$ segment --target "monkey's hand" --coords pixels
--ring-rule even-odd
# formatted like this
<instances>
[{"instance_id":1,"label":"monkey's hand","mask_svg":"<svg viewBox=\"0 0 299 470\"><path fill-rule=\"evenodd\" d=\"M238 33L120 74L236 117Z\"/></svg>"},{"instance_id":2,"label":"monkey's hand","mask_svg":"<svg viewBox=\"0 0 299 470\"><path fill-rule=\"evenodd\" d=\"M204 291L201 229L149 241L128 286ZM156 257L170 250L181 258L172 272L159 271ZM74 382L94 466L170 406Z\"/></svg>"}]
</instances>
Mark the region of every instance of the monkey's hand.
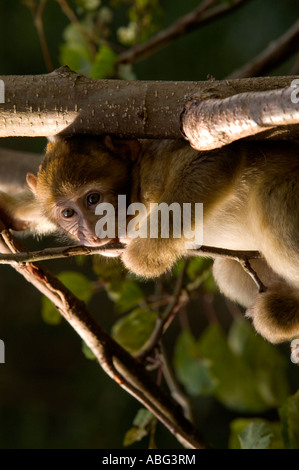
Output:
<instances>
[{"instance_id":1,"label":"monkey's hand","mask_svg":"<svg viewBox=\"0 0 299 470\"><path fill-rule=\"evenodd\" d=\"M155 278L170 270L174 264L186 251L182 248L182 242L180 239L142 238L137 238L130 241L130 242L122 255L122 260L126 267L128 269L135 274L144 278Z\"/></svg>"}]
</instances>

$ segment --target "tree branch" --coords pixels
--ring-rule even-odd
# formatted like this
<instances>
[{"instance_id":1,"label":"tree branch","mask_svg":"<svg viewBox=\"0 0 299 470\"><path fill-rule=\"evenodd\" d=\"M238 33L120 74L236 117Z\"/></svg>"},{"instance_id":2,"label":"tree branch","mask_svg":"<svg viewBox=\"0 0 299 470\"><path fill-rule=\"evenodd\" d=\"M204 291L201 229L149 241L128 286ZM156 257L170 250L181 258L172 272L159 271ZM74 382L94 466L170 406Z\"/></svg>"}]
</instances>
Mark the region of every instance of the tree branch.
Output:
<instances>
[{"instance_id":1,"label":"tree branch","mask_svg":"<svg viewBox=\"0 0 299 470\"><path fill-rule=\"evenodd\" d=\"M5 86L5 103L0 103L0 137L17 136L69 136L76 133L95 135L109 134L124 138L182 138L181 125L181 114L189 101L193 104L200 97L203 101L207 100L207 112L212 113L210 97L225 98L246 92L267 92L288 87L296 77L278 77L245 79L228 81L182 82L131 81L90 79L73 72L67 67L62 67L49 74L36 76L1 76ZM266 136L276 138L281 135L289 138L299 135L299 125L272 129ZM267 93L260 97L267 99ZM246 117L243 112L239 119ZM185 124L187 113L184 114Z\"/></svg>"},{"instance_id":2,"label":"tree branch","mask_svg":"<svg viewBox=\"0 0 299 470\"><path fill-rule=\"evenodd\" d=\"M255 135L263 132L268 129L273 129L282 126L299 123L299 107L297 98L299 79L294 82L297 89L292 86L279 90L275 90L264 92L255 92L241 93L224 99L200 97L193 97L191 101L186 104L185 110L182 116L182 130L193 147L199 150L210 150L221 147L239 139Z\"/></svg>"},{"instance_id":3,"label":"tree branch","mask_svg":"<svg viewBox=\"0 0 299 470\"><path fill-rule=\"evenodd\" d=\"M185 419L179 406L153 382L145 371L143 366L129 355L124 349L106 334L89 314L84 303L75 297L65 286L40 264L14 264L13 267L41 292L51 300L62 315L91 349L105 372L115 381L151 411L177 438L184 446L192 448L207 448L207 444L202 439L198 432L189 421ZM8 230L2 229L0 237L0 242L3 250L17 253L20 249L24 252L26 248L18 241L14 239Z\"/></svg>"},{"instance_id":4,"label":"tree branch","mask_svg":"<svg viewBox=\"0 0 299 470\"><path fill-rule=\"evenodd\" d=\"M260 76L264 75L270 71L297 51L299 47L299 19L291 27L291 28L275 41L271 42L264 51L259 54L251 61L247 64L231 73L227 78L231 79Z\"/></svg>"},{"instance_id":5,"label":"tree branch","mask_svg":"<svg viewBox=\"0 0 299 470\"><path fill-rule=\"evenodd\" d=\"M224 2L221 4L212 8L215 3L215 0L206 0L206 1L190 13L174 22L171 26L162 31L161 31L144 43L133 47L120 55L118 61L120 63L130 63L132 64L142 60L158 51L166 46L176 39L195 30L196 29L230 13L246 3L249 0L235 0L226 4Z\"/></svg>"},{"instance_id":6,"label":"tree branch","mask_svg":"<svg viewBox=\"0 0 299 470\"><path fill-rule=\"evenodd\" d=\"M173 315L175 308L179 302L180 297L181 295L186 272L187 262L185 264L177 280L173 295L172 301L168 304L165 310L162 314L157 316L156 324L153 332L151 336L143 348L139 351L135 357L142 360L148 356L156 346L162 335L165 331L169 325L170 319Z\"/></svg>"},{"instance_id":7,"label":"tree branch","mask_svg":"<svg viewBox=\"0 0 299 470\"><path fill-rule=\"evenodd\" d=\"M97 247L89 247L80 245L76 246L63 247L47 248L38 251L30 252L26 251L13 253L0 253L0 264L30 263L54 259L65 258L82 255L92 255L110 253L119 255L125 250L125 245L120 243L118 244L108 244ZM232 259L239 261L261 257L260 253L256 251L236 251L213 247L203 246L195 250L189 250L188 255L192 256L219 257L223 257Z\"/></svg>"}]
</instances>

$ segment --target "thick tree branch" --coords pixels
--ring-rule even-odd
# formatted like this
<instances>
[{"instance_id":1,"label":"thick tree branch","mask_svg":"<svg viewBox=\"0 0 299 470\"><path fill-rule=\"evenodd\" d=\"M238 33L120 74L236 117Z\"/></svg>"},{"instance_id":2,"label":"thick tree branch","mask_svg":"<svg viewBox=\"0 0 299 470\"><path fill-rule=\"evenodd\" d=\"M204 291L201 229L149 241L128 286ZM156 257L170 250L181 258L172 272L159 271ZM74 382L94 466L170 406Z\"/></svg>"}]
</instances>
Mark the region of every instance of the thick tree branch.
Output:
<instances>
[{"instance_id":1,"label":"thick tree branch","mask_svg":"<svg viewBox=\"0 0 299 470\"><path fill-rule=\"evenodd\" d=\"M299 131L297 112L299 105L284 101L277 101L279 94L286 99L290 99L288 92L279 90L290 86L295 77L277 77L205 82L169 82L104 80L90 79L72 72L65 66L49 74L37 76L14 76L0 77L5 83L5 103L0 105L0 137L15 136L52 136L57 134L64 136L76 133L97 135L110 134L126 138L182 138L181 125L181 118L183 111L183 130L189 139L190 127L201 133L205 139L212 140L215 147L220 146L229 141L269 129L261 138L291 138L298 137ZM255 121L252 112L256 113L256 106L263 101L267 107L267 114L263 113L264 122ZM191 142L200 150L203 142L197 141L190 135ZM233 115L227 107L231 105L238 114ZM235 133L234 125L235 121L239 127ZM275 114L271 120L273 103ZM243 120L246 133L242 127ZM253 92L261 93L256 96Z\"/></svg>"},{"instance_id":2,"label":"thick tree branch","mask_svg":"<svg viewBox=\"0 0 299 470\"><path fill-rule=\"evenodd\" d=\"M75 330L91 349L102 367L109 376L150 410L177 438L184 446L192 448L207 448L198 432L189 421L185 419L179 406L152 381L141 364L134 359L109 336L100 327L89 314L83 302L78 299L56 278L40 264L14 264L13 267L41 292L51 300L62 315ZM2 229L0 237L1 250L16 252L20 250L27 251L22 245L12 237L9 231Z\"/></svg>"},{"instance_id":3,"label":"thick tree branch","mask_svg":"<svg viewBox=\"0 0 299 470\"><path fill-rule=\"evenodd\" d=\"M297 95L299 80L295 80L295 87L291 86L280 90L275 90L264 92L255 92L241 93L224 99L200 97L192 99L186 106L184 114L182 116L182 128L191 145L198 150L210 150L221 147L241 138L252 136L270 129L291 124L299 123L299 108Z\"/></svg>"}]
</instances>

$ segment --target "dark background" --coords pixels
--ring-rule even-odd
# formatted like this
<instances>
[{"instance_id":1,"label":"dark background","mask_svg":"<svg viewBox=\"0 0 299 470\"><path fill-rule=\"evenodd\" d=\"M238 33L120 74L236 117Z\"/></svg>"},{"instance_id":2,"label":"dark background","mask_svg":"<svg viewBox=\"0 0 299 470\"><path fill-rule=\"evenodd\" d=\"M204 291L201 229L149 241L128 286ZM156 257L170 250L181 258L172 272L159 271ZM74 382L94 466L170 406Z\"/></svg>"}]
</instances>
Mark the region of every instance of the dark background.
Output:
<instances>
[{"instance_id":1,"label":"dark background","mask_svg":"<svg viewBox=\"0 0 299 470\"><path fill-rule=\"evenodd\" d=\"M86 359L81 352L81 340L64 321L58 326L51 326L43 322L40 313L41 295L9 267L0 266L0 338L5 342L6 362L0 365L0 448L121 448L124 434L129 427L140 405L111 381L94 362ZM209 73L219 80L251 59L271 41L280 36L297 19L299 12L299 2L295 0L254 0L236 12L180 39L150 58L138 63L135 68L138 79L169 80L205 80ZM39 42L30 12L19 0L1 0L0 5L0 75L33 74L46 73ZM200 427L204 432L207 439L212 439L215 446L227 447L229 422L235 415L226 410L212 398L200 398L195 405L200 415ZM49 1L44 15L46 35L55 67L60 65L58 59L63 29L68 24L56 1ZM196 7L199 2L194 0L175 1L171 0L162 0L162 28ZM91 302L90 311L100 319L102 325L109 327L112 307L105 293L98 293ZM47 141L41 138L29 139L2 139L1 146L43 152ZM87 260L83 267L78 267L75 260L47 263L52 271L72 269L84 272L96 280L91 268L91 260ZM176 440L159 425L157 442L160 448L178 448ZM288 74L294 62L294 57L272 73L276 74ZM116 12L123 24L124 10ZM43 246L37 241L30 241L32 247ZM194 318L194 329L199 329L199 322ZM292 377L294 384L299 379ZM139 446L147 446L146 441Z\"/></svg>"}]
</instances>

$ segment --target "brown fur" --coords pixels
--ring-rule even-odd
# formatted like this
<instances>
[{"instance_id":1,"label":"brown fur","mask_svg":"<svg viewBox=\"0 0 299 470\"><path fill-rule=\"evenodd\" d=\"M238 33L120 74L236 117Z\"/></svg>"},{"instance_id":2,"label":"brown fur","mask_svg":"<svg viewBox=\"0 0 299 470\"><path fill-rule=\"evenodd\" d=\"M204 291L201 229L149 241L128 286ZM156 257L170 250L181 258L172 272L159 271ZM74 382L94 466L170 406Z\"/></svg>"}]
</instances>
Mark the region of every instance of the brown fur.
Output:
<instances>
[{"instance_id":1,"label":"brown fur","mask_svg":"<svg viewBox=\"0 0 299 470\"><path fill-rule=\"evenodd\" d=\"M285 341L299 335L299 162L298 158L299 146L298 142L238 142L224 148L208 152L198 152L182 141L150 141L130 142L114 141L109 138L102 139L75 137L64 141L48 145L46 157L40 168L37 179L32 175L27 180L35 195L31 197L34 208L83 244L104 243L95 236L95 215L83 208L87 189L93 186L102 194L103 201L116 204L117 194L126 194L129 202L142 202L147 207L147 218L140 223L149 225L150 203L203 203L204 213L204 235L203 244L233 250L259 250L265 260L252 260L252 266L268 289L265 293L259 294L251 278L244 272L239 264L230 260L216 260L213 273L223 293L248 308L248 312L257 330L271 342ZM155 277L169 270L179 258L188 255L184 238L160 238L155 239L141 238L122 240L127 246L122 257L125 266L134 273L145 278ZM70 217L64 221L60 210L70 204L79 211L75 224ZM8 212L12 220L15 214L12 205ZM19 201L16 205L16 218L20 213ZM174 221L170 216L170 228Z\"/></svg>"},{"instance_id":2,"label":"brown fur","mask_svg":"<svg viewBox=\"0 0 299 470\"><path fill-rule=\"evenodd\" d=\"M68 139L58 143L49 143L47 147L46 157L40 167L38 177L36 189L39 200L47 216L53 221L52 210L56 203L57 199L65 197L76 192L87 184L98 183L100 180L105 190L110 190L117 194L125 194L128 190L130 186L130 172L132 164L130 159L121 159L107 148L100 139L83 137Z\"/></svg>"}]
</instances>

